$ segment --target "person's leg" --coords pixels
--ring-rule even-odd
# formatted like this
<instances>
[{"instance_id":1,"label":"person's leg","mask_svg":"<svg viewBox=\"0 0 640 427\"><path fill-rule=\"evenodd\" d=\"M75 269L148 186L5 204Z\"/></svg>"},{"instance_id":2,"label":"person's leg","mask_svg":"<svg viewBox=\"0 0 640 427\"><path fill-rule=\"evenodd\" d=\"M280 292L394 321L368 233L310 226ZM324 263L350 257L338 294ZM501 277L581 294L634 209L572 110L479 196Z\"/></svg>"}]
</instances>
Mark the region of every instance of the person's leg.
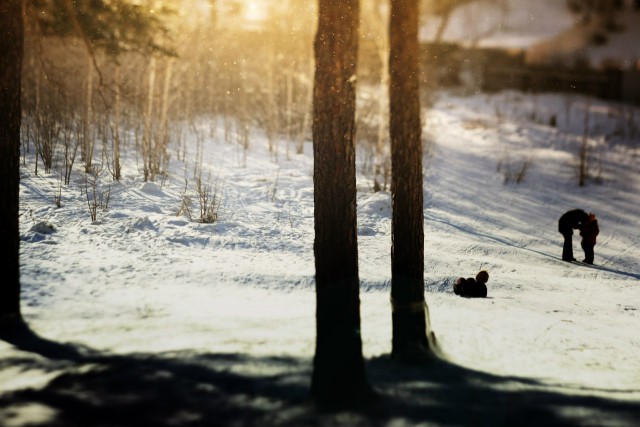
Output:
<instances>
[{"instance_id":1,"label":"person's leg","mask_svg":"<svg viewBox=\"0 0 640 427\"><path fill-rule=\"evenodd\" d=\"M572 237L573 233L569 233L563 233L564 241L563 246L562 259L565 261L574 261L575 259L573 256L572 241Z\"/></svg>"},{"instance_id":2,"label":"person's leg","mask_svg":"<svg viewBox=\"0 0 640 427\"><path fill-rule=\"evenodd\" d=\"M583 249L585 254L585 259L582 261L589 264L593 264L594 260L594 246L581 241L581 245Z\"/></svg>"}]
</instances>

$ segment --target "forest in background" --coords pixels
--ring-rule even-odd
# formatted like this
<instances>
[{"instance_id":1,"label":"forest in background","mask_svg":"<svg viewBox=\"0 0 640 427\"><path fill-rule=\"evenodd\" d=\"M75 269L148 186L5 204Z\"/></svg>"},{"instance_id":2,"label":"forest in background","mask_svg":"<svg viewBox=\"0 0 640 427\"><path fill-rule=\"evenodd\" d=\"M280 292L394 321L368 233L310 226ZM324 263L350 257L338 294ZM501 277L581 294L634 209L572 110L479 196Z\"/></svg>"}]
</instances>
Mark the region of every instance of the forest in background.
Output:
<instances>
[{"instance_id":1,"label":"forest in background","mask_svg":"<svg viewBox=\"0 0 640 427\"><path fill-rule=\"evenodd\" d=\"M251 129L258 129L266 135L275 162L301 152L304 142L311 139L313 80L313 38L315 34L315 7L290 7L279 5L271 14L268 24L254 29L239 11L223 9L224 13L213 14L204 8L204 15L184 15L177 7L163 13L166 36L157 42L165 49L136 49L115 51L108 46L89 50L81 37L47 35L37 20L27 18L23 81L23 141L33 141L46 173L54 169L67 184L70 169L79 165L88 174L104 173L117 181L121 175L120 150L133 149L139 154L139 171L148 180L162 179L170 156L184 159L184 151L202 149L186 146L185 132L200 132L194 125L203 120L209 121L212 132L217 125L224 129L225 140L248 149ZM386 32L388 9L372 7L373 2L364 2L362 13L370 16L362 20L362 38L358 74L357 141L367 152L366 168L376 169L378 185L388 187L388 115L386 58L388 47ZM199 176L196 164L192 175ZM197 141L204 141L204 135L199 135ZM25 144L23 154L31 149Z\"/></svg>"},{"instance_id":2,"label":"forest in background","mask_svg":"<svg viewBox=\"0 0 640 427\"><path fill-rule=\"evenodd\" d=\"M201 151L201 147L187 147L187 132L202 133L194 124L207 119L212 129L222 126L227 141L248 150L252 128L265 133L275 162L302 151L304 142L311 139L313 80L313 39L315 35L317 8L315 2L256 2L233 0L211 0L198 2L170 1L139 4L133 20L105 22L115 25L116 29L103 29L104 22L79 12L81 27L54 13L57 2L35 1L27 8L23 70L23 141L33 141L45 172L54 170L66 185L72 168L81 166L92 183L109 175L117 181L121 175L120 150L135 150L139 157L138 168L146 180L162 180L170 157L184 158L185 150ZM356 141L360 151L362 170L373 179L373 190L388 189L390 176L388 124L388 6L385 2L363 1L361 9L356 121ZM505 11L509 6L505 0L436 0L420 2L421 20L437 15L440 20L435 41L443 34L452 14L457 8L474 2ZM615 10L624 2L606 1L595 3L574 0L566 3L579 23L590 19L605 29L615 29ZM439 66L437 60L422 65L422 104L429 105L438 88L433 83ZM195 179L201 178L201 166L196 163L189 174ZM31 148L25 143L23 154ZM205 135L198 135L201 144Z\"/></svg>"}]
</instances>

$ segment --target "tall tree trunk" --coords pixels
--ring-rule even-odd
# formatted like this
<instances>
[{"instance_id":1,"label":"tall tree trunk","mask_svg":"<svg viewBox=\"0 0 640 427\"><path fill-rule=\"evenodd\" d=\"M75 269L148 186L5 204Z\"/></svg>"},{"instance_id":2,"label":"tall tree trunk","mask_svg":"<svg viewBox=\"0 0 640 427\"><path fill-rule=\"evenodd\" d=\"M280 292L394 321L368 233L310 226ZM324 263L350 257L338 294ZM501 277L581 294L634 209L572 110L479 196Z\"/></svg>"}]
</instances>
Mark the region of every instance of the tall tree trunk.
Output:
<instances>
[{"instance_id":1,"label":"tall tree trunk","mask_svg":"<svg viewBox=\"0 0 640 427\"><path fill-rule=\"evenodd\" d=\"M169 58L166 62L163 91L162 91L160 121L161 131L158 140L159 147L156 149L157 155L157 164L159 173L164 171L164 165L167 160L167 149L169 142L168 112L169 106L169 94L171 87L172 74L174 61L174 58Z\"/></svg>"},{"instance_id":2,"label":"tall tree trunk","mask_svg":"<svg viewBox=\"0 0 640 427\"><path fill-rule=\"evenodd\" d=\"M296 154L302 154L304 151L304 145L307 129L309 123L310 111L312 110L313 96L314 93L312 84L307 86L309 86L306 95L306 103L305 101L303 120L298 138L298 144L296 150ZM314 61L310 60L309 63L309 78L313 75Z\"/></svg>"},{"instance_id":3,"label":"tall tree trunk","mask_svg":"<svg viewBox=\"0 0 640 427\"><path fill-rule=\"evenodd\" d=\"M349 405L368 396L370 391L365 372L360 331L359 288L357 249L355 156L354 140L355 118L355 79L357 60L359 9L358 0L319 0L319 19L315 45L316 64L313 101L314 197L315 238L314 247L316 275L316 348L312 381L312 394L318 403L333 406Z\"/></svg>"},{"instance_id":4,"label":"tall tree trunk","mask_svg":"<svg viewBox=\"0 0 640 427\"><path fill-rule=\"evenodd\" d=\"M428 317L424 296L424 249L422 156L419 87L418 36L418 0L392 0L389 31L390 43L389 67L390 73L390 130L392 166L392 177L391 188L393 201L391 254L392 260L392 356L404 358L428 354Z\"/></svg>"},{"instance_id":5,"label":"tall tree trunk","mask_svg":"<svg viewBox=\"0 0 640 427\"><path fill-rule=\"evenodd\" d=\"M83 132L82 159L85 164L85 171L90 172L92 168L92 164L94 148L94 142L91 127L94 125L93 120L93 110L92 106L93 102L93 81L94 65L92 53L90 51L87 58L87 78L85 92L85 108L83 122Z\"/></svg>"},{"instance_id":6,"label":"tall tree trunk","mask_svg":"<svg viewBox=\"0 0 640 427\"><path fill-rule=\"evenodd\" d=\"M388 133L388 97L382 94L378 98L378 120L377 139L375 147L374 172L374 191L386 191L388 184L387 178L389 176L387 139ZM386 87L389 83L389 70L388 65L389 43L388 34L379 36L375 39L378 56L381 64L380 75L380 83L381 87ZM380 7L377 3L372 3L372 11L374 18L375 30L382 33L388 28L389 9Z\"/></svg>"},{"instance_id":7,"label":"tall tree trunk","mask_svg":"<svg viewBox=\"0 0 640 427\"><path fill-rule=\"evenodd\" d=\"M143 169L144 179L145 182L149 180L154 181L154 174L152 166L152 134L151 123L154 105L153 105L155 85L156 67L156 59L152 56L149 63L148 80L147 109L144 117L143 140L143 146L142 155L144 163Z\"/></svg>"},{"instance_id":8,"label":"tall tree trunk","mask_svg":"<svg viewBox=\"0 0 640 427\"><path fill-rule=\"evenodd\" d=\"M3 254L0 258L0 270L3 275L0 286L0 329L17 323L21 320L20 305L19 256L19 167L21 112L21 80L24 45L23 0L1 0L0 5L0 65L0 245Z\"/></svg>"},{"instance_id":9,"label":"tall tree trunk","mask_svg":"<svg viewBox=\"0 0 640 427\"><path fill-rule=\"evenodd\" d=\"M292 110L293 100L293 75L294 71L292 67L289 67L286 72L286 114L286 159L290 160L291 127L293 108Z\"/></svg>"}]
</instances>

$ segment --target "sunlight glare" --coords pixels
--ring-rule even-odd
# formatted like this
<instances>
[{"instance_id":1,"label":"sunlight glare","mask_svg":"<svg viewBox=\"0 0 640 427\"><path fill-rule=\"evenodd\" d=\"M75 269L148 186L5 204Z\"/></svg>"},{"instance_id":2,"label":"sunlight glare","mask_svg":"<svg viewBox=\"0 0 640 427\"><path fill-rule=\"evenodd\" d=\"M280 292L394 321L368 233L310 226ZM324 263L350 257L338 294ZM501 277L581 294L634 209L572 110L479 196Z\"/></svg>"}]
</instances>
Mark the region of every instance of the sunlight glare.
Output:
<instances>
[{"instance_id":1,"label":"sunlight glare","mask_svg":"<svg viewBox=\"0 0 640 427\"><path fill-rule=\"evenodd\" d=\"M264 1L254 0L248 0L244 9L244 18L248 21L261 21L265 19L267 14L266 6Z\"/></svg>"}]
</instances>

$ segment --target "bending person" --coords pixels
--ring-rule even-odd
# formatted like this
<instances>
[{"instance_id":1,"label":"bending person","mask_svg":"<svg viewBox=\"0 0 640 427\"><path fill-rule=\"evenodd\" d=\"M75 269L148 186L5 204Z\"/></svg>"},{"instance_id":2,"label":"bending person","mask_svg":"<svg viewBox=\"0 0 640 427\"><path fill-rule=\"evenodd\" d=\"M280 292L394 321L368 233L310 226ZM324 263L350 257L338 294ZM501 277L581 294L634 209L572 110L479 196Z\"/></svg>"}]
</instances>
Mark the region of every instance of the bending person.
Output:
<instances>
[{"instance_id":1,"label":"bending person","mask_svg":"<svg viewBox=\"0 0 640 427\"><path fill-rule=\"evenodd\" d=\"M563 214L560 218L558 224L558 231L563 235L564 239L562 255L562 260L569 262L576 260L573 255L572 237L575 229L579 229L588 219L588 215L584 210L578 209L574 209Z\"/></svg>"}]
</instances>

